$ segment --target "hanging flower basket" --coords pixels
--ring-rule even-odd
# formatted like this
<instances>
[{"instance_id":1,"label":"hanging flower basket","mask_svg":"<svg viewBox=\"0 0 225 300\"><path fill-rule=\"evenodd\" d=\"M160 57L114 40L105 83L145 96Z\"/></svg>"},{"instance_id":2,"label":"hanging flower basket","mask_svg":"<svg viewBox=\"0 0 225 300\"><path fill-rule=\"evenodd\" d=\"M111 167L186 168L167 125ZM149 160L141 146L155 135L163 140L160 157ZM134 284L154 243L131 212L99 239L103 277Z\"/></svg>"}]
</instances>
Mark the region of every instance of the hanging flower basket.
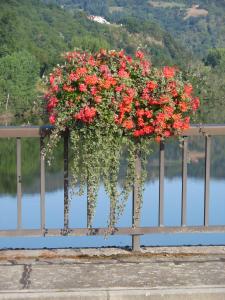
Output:
<instances>
[{"instance_id":1,"label":"hanging flower basket","mask_svg":"<svg viewBox=\"0 0 225 300\"><path fill-rule=\"evenodd\" d=\"M48 91L45 96L47 103L46 107L49 114L49 122L55 126L46 149L49 154L60 139L63 133L69 130L70 134L70 146L73 154L72 165L72 177L71 186L75 187L79 186L79 194L84 193L87 185L89 216L89 226L91 226L96 204L99 184L102 180L111 202L111 211L109 219L109 227L114 227L119 217L122 213L135 179L135 160L138 154L141 160L142 171L139 180L139 193L141 198L145 175L146 158L150 150L149 143L153 140L160 142L173 135L180 135L190 125L190 116L199 108L199 99L193 97L191 84L183 80L181 72L175 67L154 68L141 51L137 51L135 59L126 55L124 51L113 51L101 50L94 54L82 51L66 52L64 64L55 68L48 78ZM126 175L122 187L118 189L118 180L121 158L124 152L127 160Z\"/></svg>"}]
</instances>

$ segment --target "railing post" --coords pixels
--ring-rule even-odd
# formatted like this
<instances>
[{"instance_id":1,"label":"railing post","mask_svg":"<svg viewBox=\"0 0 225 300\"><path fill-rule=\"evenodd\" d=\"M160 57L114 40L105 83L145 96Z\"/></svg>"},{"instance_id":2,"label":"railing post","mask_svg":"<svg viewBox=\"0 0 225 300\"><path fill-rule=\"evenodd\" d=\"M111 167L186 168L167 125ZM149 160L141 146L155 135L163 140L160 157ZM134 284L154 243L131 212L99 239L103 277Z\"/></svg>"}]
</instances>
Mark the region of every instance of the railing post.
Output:
<instances>
[{"instance_id":1,"label":"railing post","mask_svg":"<svg viewBox=\"0 0 225 300\"><path fill-rule=\"evenodd\" d=\"M65 132L64 139L64 233L65 235L68 230L69 224L69 191L68 193L69 186L69 182L68 159L68 152L69 136L69 132Z\"/></svg>"},{"instance_id":2,"label":"railing post","mask_svg":"<svg viewBox=\"0 0 225 300\"><path fill-rule=\"evenodd\" d=\"M40 177L41 175L40 182L40 198L41 204L40 202L41 218L41 229L43 234L45 235L45 157L43 152L44 150L44 137L41 137L40 140Z\"/></svg>"},{"instance_id":3,"label":"railing post","mask_svg":"<svg viewBox=\"0 0 225 300\"><path fill-rule=\"evenodd\" d=\"M141 166L140 153L138 152L136 153L135 166L135 175L133 188L132 207L132 227L135 228L140 226L140 214L141 204L140 193L141 185L140 187L141 170ZM140 251L140 235L132 235L132 251Z\"/></svg>"},{"instance_id":4,"label":"railing post","mask_svg":"<svg viewBox=\"0 0 225 300\"><path fill-rule=\"evenodd\" d=\"M16 158L17 166L16 164L17 176L17 228L20 229L21 229L22 215L22 187L21 162L21 138L18 137L16 140Z\"/></svg>"},{"instance_id":5,"label":"railing post","mask_svg":"<svg viewBox=\"0 0 225 300\"><path fill-rule=\"evenodd\" d=\"M210 163L211 145L211 136L206 136L205 139L205 169L204 194L204 226L208 226L209 224L209 204L210 182Z\"/></svg>"},{"instance_id":6,"label":"railing post","mask_svg":"<svg viewBox=\"0 0 225 300\"><path fill-rule=\"evenodd\" d=\"M159 157L159 227L164 226L164 182L165 164L165 147L164 142L160 142Z\"/></svg>"},{"instance_id":7,"label":"railing post","mask_svg":"<svg viewBox=\"0 0 225 300\"><path fill-rule=\"evenodd\" d=\"M188 143L188 139L187 137L183 137L182 158L182 198L181 217L181 226L186 226L187 222L187 216L186 212L187 208L187 165Z\"/></svg>"}]
</instances>

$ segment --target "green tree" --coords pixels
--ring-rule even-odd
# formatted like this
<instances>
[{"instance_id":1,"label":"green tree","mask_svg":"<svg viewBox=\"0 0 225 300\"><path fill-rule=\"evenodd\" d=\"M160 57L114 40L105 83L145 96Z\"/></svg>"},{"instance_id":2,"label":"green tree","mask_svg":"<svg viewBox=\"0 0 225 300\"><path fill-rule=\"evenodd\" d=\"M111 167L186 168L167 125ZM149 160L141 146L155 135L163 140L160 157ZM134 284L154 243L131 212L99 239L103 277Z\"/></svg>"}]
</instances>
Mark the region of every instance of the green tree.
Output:
<instances>
[{"instance_id":1,"label":"green tree","mask_svg":"<svg viewBox=\"0 0 225 300\"><path fill-rule=\"evenodd\" d=\"M36 84L38 79L39 73L39 65L34 57L29 52L25 51L20 51L20 52L5 56L0 59L0 112L4 112L8 110L15 112L19 109L26 109L32 105L32 101L35 99L37 91L36 90Z\"/></svg>"},{"instance_id":2,"label":"green tree","mask_svg":"<svg viewBox=\"0 0 225 300\"><path fill-rule=\"evenodd\" d=\"M205 64L209 66L212 66L213 68L218 67L216 66L223 67L225 70L225 48L216 48L218 49L213 49L209 50L209 52L205 60Z\"/></svg>"}]
</instances>

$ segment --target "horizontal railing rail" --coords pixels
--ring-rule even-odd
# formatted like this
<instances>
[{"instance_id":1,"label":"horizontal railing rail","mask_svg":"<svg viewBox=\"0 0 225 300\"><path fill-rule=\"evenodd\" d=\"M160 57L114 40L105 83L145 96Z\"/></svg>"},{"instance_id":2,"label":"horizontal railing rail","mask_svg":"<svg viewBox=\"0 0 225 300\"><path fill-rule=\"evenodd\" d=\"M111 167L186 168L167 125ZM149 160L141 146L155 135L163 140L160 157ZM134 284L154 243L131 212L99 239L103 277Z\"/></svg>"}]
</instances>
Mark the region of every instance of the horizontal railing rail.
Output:
<instances>
[{"instance_id":1,"label":"horizontal railing rail","mask_svg":"<svg viewBox=\"0 0 225 300\"><path fill-rule=\"evenodd\" d=\"M43 137L47 135L53 130L54 126L48 125L44 126L0 126L0 138L21 137ZM197 136L212 135L217 136L221 135L221 136L225 135L225 124L194 124L188 129L184 131L183 136Z\"/></svg>"},{"instance_id":2,"label":"horizontal railing rail","mask_svg":"<svg viewBox=\"0 0 225 300\"><path fill-rule=\"evenodd\" d=\"M210 225L209 220L210 173L211 153L211 136L225 136L225 124L213 124L211 125L201 124L199 125L193 125L187 130L183 132L182 147L182 182L181 205L181 215L180 226L165 226L164 217L164 189L165 167L165 149L163 141L160 143L159 152L159 205L158 226L154 227L140 227L140 211L138 208L138 189L137 182L134 181L132 207L133 205L132 216L132 227L120 227L114 228L111 234L132 235L132 250L139 250L140 246L140 235L155 233L192 233L215 232L225 232L225 225L218 226ZM108 232L108 228L71 228L69 225L69 195L68 191L69 187L68 181L69 175L69 161L68 157L69 153L69 138L68 134L64 134L64 228L46 229L45 195L46 176L45 163L45 157L43 156L44 142L45 137L53 130L54 126L14 126L0 127L0 138L16 138L16 167L17 189L17 228L14 230L0 230L0 237L21 236L52 236L69 235L73 236L92 235L104 235ZM21 138L40 138L40 229L26 229L22 228L22 183ZM187 225L187 177L188 154L188 138L194 136L203 136L205 140L205 159L204 182L204 221L203 225L197 226L191 226ZM137 156L136 165L136 175L139 176L141 171L139 158Z\"/></svg>"}]
</instances>

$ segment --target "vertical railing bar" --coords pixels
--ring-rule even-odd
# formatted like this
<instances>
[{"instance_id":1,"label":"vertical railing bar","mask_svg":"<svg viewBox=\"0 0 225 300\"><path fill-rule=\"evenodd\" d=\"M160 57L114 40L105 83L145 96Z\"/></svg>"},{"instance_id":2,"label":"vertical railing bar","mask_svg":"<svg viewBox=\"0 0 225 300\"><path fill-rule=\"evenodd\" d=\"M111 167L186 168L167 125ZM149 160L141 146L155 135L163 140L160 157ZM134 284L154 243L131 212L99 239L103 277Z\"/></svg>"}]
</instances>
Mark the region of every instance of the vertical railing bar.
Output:
<instances>
[{"instance_id":1,"label":"vertical railing bar","mask_svg":"<svg viewBox=\"0 0 225 300\"><path fill-rule=\"evenodd\" d=\"M90 228L91 220L90 211L91 213L90 206L88 196L89 192L89 188L88 179L87 177L87 228Z\"/></svg>"},{"instance_id":2,"label":"vertical railing bar","mask_svg":"<svg viewBox=\"0 0 225 300\"><path fill-rule=\"evenodd\" d=\"M132 226L133 228L141 226L140 225L140 212L141 206L140 191L141 185L140 187L141 169L141 164L140 153L138 152L136 153L135 164L135 175L133 188L132 203ZM139 251L140 249L140 235L132 235L132 250L135 251Z\"/></svg>"},{"instance_id":3,"label":"vertical railing bar","mask_svg":"<svg viewBox=\"0 0 225 300\"><path fill-rule=\"evenodd\" d=\"M68 160L68 150L69 138L69 134L67 131L64 136L64 230L68 230L69 224L69 181Z\"/></svg>"},{"instance_id":4,"label":"vertical railing bar","mask_svg":"<svg viewBox=\"0 0 225 300\"><path fill-rule=\"evenodd\" d=\"M204 189L204 226L208 226L209 224L209 202L210 184L210 163L211 145L211 136L206 136L205 139L205 170Z\"/></svg>"},{"instance_id":5,"label":"vertical railing bar","mask_svg":"<svg viewBox=\"0 0 225 300\"><path fill-rule=\"evenodd\" d=\"M164 226L164 182L165 164L165 144L162 142L160 142L159 161L159 226Z\"/></svg>"},{"instance_id":6,"label":"vertical railing bar","mask_svg":"<svg viewBox=\"0 0 225 300\"><path fill-rule=\"evenodd\" d=\"M16 138L16 159L17 165L16 169L17 175L17 229L21 229L22 217L22 187L21 168L21 138L17 137L19 138Z\"/></svg>"},{"instance_id":7,"label":"vertical railing bar","mask_svg":"<svg viewBox=\"0 0 225 300\"><path fill-rule=\"evenodd\" d=\"M188 137L183 137L182 148L182 197L181 216L181 226L186 226L187 222L187 212L186 214L187 208L187 168L188 150Z\"/></svg>"},{"instance_id":8,"label":"vertical railing bar","mask_svg":"<svg viewBox=\"0 0 225 300\"><path fill-rule=\"evenodd\" d=\"M41 137L40 140L40 206L41 220L40 218L41 224L41 229L44 235L45 231L45 157L43 152L44 150L44 137Z\"/></svg>"}]
</instances>

